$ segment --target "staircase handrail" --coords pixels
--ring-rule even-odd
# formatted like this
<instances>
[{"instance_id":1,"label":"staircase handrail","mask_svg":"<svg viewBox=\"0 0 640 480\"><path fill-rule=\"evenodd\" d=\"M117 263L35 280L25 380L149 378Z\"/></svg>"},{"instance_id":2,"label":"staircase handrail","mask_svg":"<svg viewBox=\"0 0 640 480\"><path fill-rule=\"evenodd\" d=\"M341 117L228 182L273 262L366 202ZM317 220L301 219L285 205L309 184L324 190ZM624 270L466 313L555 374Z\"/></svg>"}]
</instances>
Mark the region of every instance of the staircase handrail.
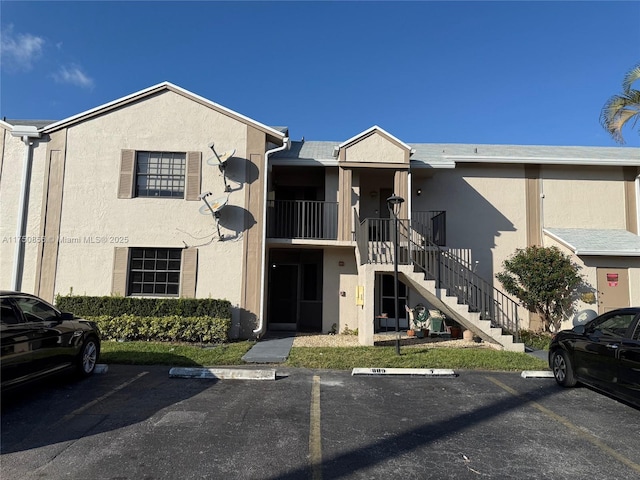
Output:
<instances>
[{"instance_id":1,"label":"staircase handrail","mask_svg":"<svg viewBox=\"0 0 640 480\"><path fill-rule=\"evenodd\" d=\"M514 337L515 342L519 341L518 303L471 270L458 256L429 240L428 232L421 232L412 227L408 219L400 219L398 223L399 229L398 233L400 249L398 260L399 264L411 265L423 271L426 278L436 281L436 288L445 289L451 294L456 296L459 302L468 305L470 311L480 313L481 319L489 320L492 326L502 328ZM386 222L393 222L391 219L365 219L356 222L356 241L360 256L360 264L369 263L380 263L378 259L372 258L369 251L370 235L370 225L379 226Z\"/></svg>"},{"instance_id":2,"label":"staircase handrail","mask_svg":"<svg viewBox=\"0 0 640 480\"><path fill-rule=\"evenodd\" d=\"M430 241L427 235L416 230L403 221L399 234L404 236L409 245L411 263L424 271L426 276L436 281L436 288L444 288L457 297L459 302L468 305L470 310L481 313L481 319L490 320L493 326L503 328L514 336L514 340L518 343L519 331L518 303L471 270L455 255Z\"/></svg>"}]
</instances>

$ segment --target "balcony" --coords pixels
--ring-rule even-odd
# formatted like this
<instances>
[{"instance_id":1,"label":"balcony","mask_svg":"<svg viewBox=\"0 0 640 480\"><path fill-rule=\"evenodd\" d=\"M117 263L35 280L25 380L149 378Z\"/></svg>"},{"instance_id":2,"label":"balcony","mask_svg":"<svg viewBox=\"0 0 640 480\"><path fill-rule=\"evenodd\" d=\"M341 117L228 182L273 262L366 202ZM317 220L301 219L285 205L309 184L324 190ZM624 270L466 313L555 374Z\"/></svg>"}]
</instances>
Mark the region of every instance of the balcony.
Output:
<instances>
[{"instance_id":1,"label":"balcony","mask_svg":"<svg viewBox=\"0 0 640 480\"><path fill-rule=\"evenodd\" d=\"M272 238L295 239L336 240L338 227L338 202L332 202L301 200L272 200L267 202L267 237Z\"/></svg>"},{"instance_id":2,"label":"balcony","mask_svg":"<svg viewBox=\"0 0 640 480\"><path fill-rule=\"evenodd\" d=\"M336 240L338 223L338 202L333 202L302 200L270 200L267 204L267 234L268 238L290 239ZM412 213L412 222L413 228L426 241L441 246L446 245L446 211L422 211ZM389 241L392 230L389 219L365 219L366 226L361 234L357 237L359 241L365 242L384 243Z\"/></svg>"}]
</instances>

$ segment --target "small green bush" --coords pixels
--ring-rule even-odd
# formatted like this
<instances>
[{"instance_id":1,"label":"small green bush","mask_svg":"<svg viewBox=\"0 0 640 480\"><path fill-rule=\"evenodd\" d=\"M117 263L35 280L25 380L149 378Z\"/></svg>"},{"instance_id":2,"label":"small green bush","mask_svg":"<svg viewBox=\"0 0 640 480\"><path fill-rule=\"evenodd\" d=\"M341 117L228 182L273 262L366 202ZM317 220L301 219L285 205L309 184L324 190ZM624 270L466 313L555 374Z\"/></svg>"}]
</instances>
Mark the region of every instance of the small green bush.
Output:
<instances>
[{"instance_id":1,"label":"small green bush","mask_svg":"<svg viewBox=\"0 0 640 480\"><path fill-rule=\"evenodd\" d=\"M358 329L350 329L348 325L346 323L345 326L342 332L342 335L358 335Z\"/></svg>"},{"instance_id":2,"label":"small green bush","mask_svg":"<svg viewBox=\"0 0 640 480\"><path fill-rule=\"evenodd\" d=\"M228 341L228 334L231 323L230 319L215 318L208 316L195 316L185 317L176 315L159 317L144 317L128 314L117 316L102 315L98 316L85 316L84 318L97 322L103 340L128 341L149 341L203 343L222 343Z\"/></svg>"},{"instance_id":3,"label":"small green bush","mask_svg":"<svg viewBox=\"0 0 640 480\"><path fill-rule=\"evenodd\" d=\"M520 341L527 346L537 350L548 350L552 336L552 334L545 332L536 332L528 330L523 330L519 332L520 337Z\"/></svg>"}]
</instances>

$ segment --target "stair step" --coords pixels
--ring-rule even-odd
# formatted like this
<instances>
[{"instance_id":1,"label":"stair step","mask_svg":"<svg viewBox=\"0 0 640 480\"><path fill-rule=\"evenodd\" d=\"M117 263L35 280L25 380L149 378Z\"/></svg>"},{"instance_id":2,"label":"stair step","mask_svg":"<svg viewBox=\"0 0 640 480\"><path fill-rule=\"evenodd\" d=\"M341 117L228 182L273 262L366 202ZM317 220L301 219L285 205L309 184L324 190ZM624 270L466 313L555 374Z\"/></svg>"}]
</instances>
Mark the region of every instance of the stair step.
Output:
<instances>
[{"instance_id":1,"label":"stair step","mask_svg":"<svg viewBox=\"0 0 640 480\"><path fill-rule=\"evenodd\" d=\"M480 319L484 315L478 311L470 312L467 304L459 303L457 296L448 294L447 289L436 288L436 280L426 280L423 271L414 271L412 265L402 265L402 273L417 286L419 286L419 290L423 290L422 295L424 296L426 292L435 297L434 301L443 303L454 319L463 324L477 334L486 338L491 338L494 343L495 348L509 351L524 352L524 344L520 343L514 343L513 336L504 333L502 328L492 326L491 320Z\"/></svg>"}]
</instances>

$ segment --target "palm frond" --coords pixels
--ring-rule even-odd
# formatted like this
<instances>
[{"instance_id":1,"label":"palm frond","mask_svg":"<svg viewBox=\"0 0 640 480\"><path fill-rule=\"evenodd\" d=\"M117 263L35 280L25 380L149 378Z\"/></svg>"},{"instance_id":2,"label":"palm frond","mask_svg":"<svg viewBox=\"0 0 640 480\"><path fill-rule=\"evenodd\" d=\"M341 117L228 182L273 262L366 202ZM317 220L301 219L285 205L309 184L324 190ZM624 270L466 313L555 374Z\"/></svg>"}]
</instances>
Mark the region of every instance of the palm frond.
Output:
<instances>
[{"instance_id":1,"label":"palm frond","mask_svg":"<svg viewBox=\"0 0 640 480\"><path fill-rule=\"evenodd\" d=\"M633 128L640 117L640 90L630 89L628 92L610 97L602 108L600 116L600 122L603 127L617 143L624 144L625 142L622 133L623 127L630 121Z\"/></svg>"},{"instance_id":2,"label":"palm frond","mask_svg":"<svg viewBox=\"0 0 640 480\"><path fill-rule=\"evenodd\" d=\"M632 88L632 86L636 81L640 80L640 63L639 63L626 73L622 84L624 93L628 93Z\"/></svg>"}]
</instances>

